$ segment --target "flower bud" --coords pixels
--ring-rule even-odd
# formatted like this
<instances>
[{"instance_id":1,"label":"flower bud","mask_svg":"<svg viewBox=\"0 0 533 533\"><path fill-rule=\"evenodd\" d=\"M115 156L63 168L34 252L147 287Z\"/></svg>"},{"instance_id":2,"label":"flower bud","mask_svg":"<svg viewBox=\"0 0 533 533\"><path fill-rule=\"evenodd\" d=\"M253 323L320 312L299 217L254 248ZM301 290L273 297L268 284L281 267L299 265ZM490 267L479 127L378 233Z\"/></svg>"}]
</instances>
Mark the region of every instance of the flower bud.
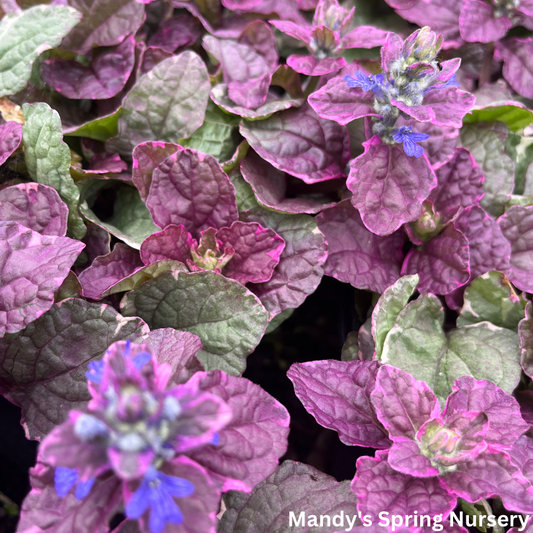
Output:
<instances>
[{"instance_id":1,"label":"flower bud","mask_svg":"<svg viewBox=\"0 0 533 533\"><path fill-rule=\"evenodd\" d=\"M421 62L430 62L435 59L442 45L443 40L442 35L436 33L426 26L414 32L405 40L403 48L403 56L409 65L410 64Z\"/></svg>"}]
</instances>

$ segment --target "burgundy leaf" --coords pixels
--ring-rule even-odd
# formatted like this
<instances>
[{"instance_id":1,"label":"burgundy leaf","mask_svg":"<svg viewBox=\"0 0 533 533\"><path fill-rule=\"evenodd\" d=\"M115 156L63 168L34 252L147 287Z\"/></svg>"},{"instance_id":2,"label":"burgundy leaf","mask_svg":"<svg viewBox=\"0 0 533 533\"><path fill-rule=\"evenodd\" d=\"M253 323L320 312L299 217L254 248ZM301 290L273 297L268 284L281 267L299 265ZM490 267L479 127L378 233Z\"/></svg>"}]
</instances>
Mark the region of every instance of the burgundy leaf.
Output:
<instances>
[{"instance_id":1,"label":"burgundy leaf","mask_svg":"<svg viewBox=\"0 0 533 533\"><path fill-rule=\"evenodd\" d=\"M201 25L197 19L187 14L179 14L163 22L159 27L155 34L151 36L147 43L149 47L159 48L169 53L175 52L177 48L193 44L203 33Z\"/></svg>"},{"instance_id":2,"label":"burgundy leaf","mask_svg":"<svg viewBox=\"0 0 533 533\"><path fill-rule=\"evenodd\" d=\"M460 34L463 39L468 42L473 42L490 43L502 39L513 25L507 16L495 16L494 6L480 0L466 0L461 10L459 21Z\"/></svg>"},{"instance_id":3,"label":"burgundy leaf","mask_svg":"<svg viewBox=\"0 0 533 533\"><path fill-rule=\"evenodd\" d=\"M513 89L526 98L533 98L533 38L530 37L525 39L513 38L506 39L497 44L497 49L504 61L503 74Z\"/></svg>"},{"instance_id":4,"label":"burgundy leaf","mask_svg":"<svg viewBox=\"0 0 533 533\"><path fill-rule=\"evenodd\" d=\"M4 164L7 160L15 151L19 146L22 140L22 125L19 123L14 121L10 121L4 124L0 124L0 166Z\"/></svg>"},{"instance_id":5,"label":"burgundy leaf","mask_svg":"<svg viewBox=\"0 0 533 533\"><path fill-rule=\"evenodd\" d=\"M396 232L389 236L383 237L373 234L365 227L357 210L353 208L349 200L345 200L334 207L325 210L315 218L328 243L328 258L326 264L325 274L350 284L359 289L381 293L400 277L400 270L403 259L402 247L405 239L404 234L400 232Z\"/></svg>"},{"instance_id":6,"label":"burgundy leaf","mask_svg":"<svg viewBox=\"0 0 533 533\"><path fill-rule=\"evenodd\" d=\"M309 76L321 76L339 71L342 68L346 65L346 61L343 57L335 58L330 58L316 59L314 56L293 54L287 58L287 64L296 72Z\"/></svg>"},{"instance_id":7,"label":"burgundy leaf","mask_svg":"<svg viewBox=\"0 0 533 533\"><path fill-rule=\"evenodd\" d=\"M178 226L171 224L161 231L153 234L146 238L141 245L140 254L142 261L147 265L159 260L170 259L186 263L187 259L191 259L190 250L192 243L192 237L183 225Z\"/></svg>"}]
</instances>

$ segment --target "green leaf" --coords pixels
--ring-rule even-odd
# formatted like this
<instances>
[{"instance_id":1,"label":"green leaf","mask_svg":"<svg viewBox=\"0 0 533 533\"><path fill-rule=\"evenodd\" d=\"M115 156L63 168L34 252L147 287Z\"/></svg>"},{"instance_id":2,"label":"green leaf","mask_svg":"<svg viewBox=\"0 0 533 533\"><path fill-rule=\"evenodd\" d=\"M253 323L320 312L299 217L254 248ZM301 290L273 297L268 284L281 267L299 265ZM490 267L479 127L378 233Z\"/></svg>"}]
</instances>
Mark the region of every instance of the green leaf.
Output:
<instances>
[{"instance_id":1,"label":"green leaf","mask_svg":"<svg viewBox=\"0 0 533 533\"><path fill-rule=\"evenodd\" d=\"M239 212L241 212L259 205L257 201L254 193L251 187L243 178L239 170L236 170L228 175L236 190L236 201Z\"/></svg>"},{"instance_id":2,"label":"green leaf","mask_svg":"<svg viewBox=\"0 0 533 533\"><path fill-rule=\"evenodd\" d=\"M442 370L446 378L446 382L437 394L445 398L455 380L464 376L471 376L479 380L487 380L493 382L510 395L518 384L521 375L520 358L520 346L518 334L505 328L500 328L487 322L480 323L452 330L448 336L448 349Z\"/></svg>"},{"instance_id":3,"label":"green leaf","mask_svg":"<svg viewBox=\"0 0 533 533\"><path fill-rule=\"evenodd\" d=\"M235 151L237 144L233 133L241 118L226 114L219 109L213 102L209 101L206 110L204 123L189 138L179 140L178 143L182 146L192 148L211 155L221 162L231 159Z\"/></svg>"},{"instance_id":4,"label":"green leaf","mask_svg":"<svg viewBox=\"0 0 533 533\"><path fill-rule=\"evenodd\" d=\"M402 277L395 283L386 289L386 290L380 297L372 313L372 333L375 343L375 356L378 360L381 355L385 338L394 325L397 317L400 312L407 304L410 298L414 292L419 282L419 276L417 274Z\"/></svg>"},{"instance_id":5,"label":"green leaf","mask_svg":"<svg viewBox=\"0 0 533 533\"><path fill-rule=\"evenodd\" d=\"M80 211L87 219L101 227L133 248L139 249L145 238L154 233L161 230L153 222L150 214L144 203L140 197L138 190L126 185L122 185L117 191L117 197L115 202L113 215L104 221L99 219L86 202L80 203ZM113 186L113 180L109 180L105 182L100 181L96 184L92 183L90 186L92 192Z\"/></svg>"},{"instance_id":6,"label":"green leaf","mask_svg":"<svg viewBox=\"0 0 533 533\"><path fill-rule=\"evenodd\" d=\"M384 341L381 358L383 363L390 364L407 372L417 379L425 381L428 385L438 396L437 387L437 378L440 371L441 361L446 351L446 339L442 327L444 320L444 311L439 299L435 295L424 293L416 300L410 303L399 313L395 324L389 332Z\"/></svg>"},{"instance_id":7,"label":"green leaf","mask_svg":"<svg viewBox=\"0 0 533 533\"><path fill-rule=\"evenodd\" d=\"M144 284L137 289L127 294L123 300L121 308L126 316L140 316L153 328L169 327L197 334L202 340L203 348L198 357L207 370L220 369L231 375L240 375L246 369L246 358L256 347L265 332L268 322L268 314L256 296L239 283L214 272L204 271L191 273L168 272Z\"/></svg>"},{"instance_id":8,"label":"green leaf","mask_svg":"<svg viewBox=\"0 0 533 533\"><path fill-rule=\"evenodd\" d=\"M117 136L118 132L118 120L122 112L122 108L120 108L113 113L96 119L79 126L65 130L63 135L74 137L83 137L99 141L104 142L113 137Z\"/></svg>"},{"instance_id":9,"label":"green leaf","mask_svg":"<svg viewBox=\"0 0 533 533\"><path fill-rule=\"evenodd\" d=\"M472 110L471 113L466 115L463 120L463 124L471 124L483 121L498 121L506 123L511 131L518 131L533 123L533 112L519 103L513 105L501 103L503 104L494 103L489 106Z\"/></svg>"},{"instance_id":10,"label":"green leaf","mask_svg":"<svg viewBox=\"0 0 533 533\"><path fill-rule=\"evenodd\" d=\"M71 7L39 5L19 13L9 13L0 22L0 97L15 94L25 88L30 77L33 63L43 51L57 47L69 32L81 19L81 13Z\"/></svg>"},{"instance_id":11,"label":"green leaf","mask_svg":"<svg viewBox=\"0 0 533 533\"><path fill-rule=\"evenodd\" d=\"M54 295L54 302L56 303L65 299L75 297L79 297L81 293L82 289L80 284L76 275L71 270L59 288Z\"/></svg>"},{"instance_id":12,"label":"green leaf","mask_svg":"<svg viewBox=\"0 0 533 533\"><path fill-rule=\"evenodd\" d=\"M23 141L25 149L25 159L28 171L33 180L56 189L59 194L70 210L68 219L69 233L73 238L82 239L86 232L86 228L78 212L78 205L80 196L79 191L72 178L69 170L71 159L70 148L63 141L61 122L59 114L44 103L24 104L22 108L26 121L23 127Z\"/></svg>"},{"instance_id":13,"label":"green leaf","mask_svg":"<svg viewBox=\"0 0 533 533\"><path fill-rule=\"evenodd\" d=\"M504 143L497 132L475 125L466 125L461 130L460 137L462 145L470 151L486 177L483 186L485 195L481 202L481 206L494 217L500 216L504 211L505 205L513 191L514 187L515 165L514 161L507 155Z\"/></svg>"},{"instance_id":14,"label":"green leaf","mask_svg":"<svg viewBox=\"0 0 533 533\"><path fill-rule=\"evenodd\" d=\"M272 332L287 319L292 315L295 309L286 309L274 317L269 323L265 335Z\"/></svg>"},{"instance_id":15,"label":"green leaf","mask_svg":"<svg viewBox=\"0 0 533 533\"><path fill-rule=\"evenodd\" d=\"M352 330L347 336L342 348L341 355L341 361L359 361L359 353L358 332Z\"/></svg>"},{"instance_id":16,"label":"green leaf","mask_svg":"<svg viewBox=\"0 0 533 533\"><path fill-rule=\"evenodd\" d=\"M131 157L131 152L136 145L146 141L157 141L174 142L179 139L191 136L203 123L209 96L210 84L206 68L201 58L192 51L187 51L163 61L139 78L124 100L122 113L118 121L119 136L110 142L113 147L126 156Z\"/></svg>"},{"instance_id":17,"label":"green leaf","mask_svg":"<svg viewBox=\"0 0 533 533\"><path fill-rule=\"evenodd\" d=\"M487 321L497 326L517 331L518 324L524 317L525 301L516 295L505 275L499 272L491 271L476 278L466 290L464 297L464 303L457 321L457 327Z\"/></svg>"}]
</instances>

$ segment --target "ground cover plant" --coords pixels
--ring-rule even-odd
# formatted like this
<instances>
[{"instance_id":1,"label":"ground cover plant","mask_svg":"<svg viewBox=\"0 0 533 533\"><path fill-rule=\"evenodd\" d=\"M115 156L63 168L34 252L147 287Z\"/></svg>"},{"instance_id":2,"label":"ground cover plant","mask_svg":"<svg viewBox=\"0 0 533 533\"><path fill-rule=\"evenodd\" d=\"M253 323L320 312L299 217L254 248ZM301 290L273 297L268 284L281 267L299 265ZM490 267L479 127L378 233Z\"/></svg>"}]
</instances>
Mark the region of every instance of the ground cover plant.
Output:
<instances>
[{"instance_id":1,"label":"ground cover plant","mask_svg":"<svg viewBox=\"0 0 533 533\"><path fill-rule=\"evenodd\" d=\"M0 445L0 533L224 533L377 531L533 532L533 168L533 3L529 0L354 0L340 4L335 0L55 0L41 4L31 0L0 0L0 422L5 439Z\"/></svg>"}]
</instances>

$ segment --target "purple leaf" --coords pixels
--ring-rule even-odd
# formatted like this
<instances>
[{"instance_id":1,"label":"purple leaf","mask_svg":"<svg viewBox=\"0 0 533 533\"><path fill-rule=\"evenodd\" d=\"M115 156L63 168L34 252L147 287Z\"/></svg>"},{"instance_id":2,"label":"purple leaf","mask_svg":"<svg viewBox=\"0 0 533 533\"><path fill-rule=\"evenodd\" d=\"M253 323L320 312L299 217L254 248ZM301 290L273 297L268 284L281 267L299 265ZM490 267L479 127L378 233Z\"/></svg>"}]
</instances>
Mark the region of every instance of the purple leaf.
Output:
<instances>
[{"instance_id":1,"label":"purple leaf","mask_svg":"<svg viewBox=\"0 0 533 533\"><path fill-rule=\"evenodd\" d=\"M468 242L470 258L470 280L474 279L483 273L493 270L504 272L510 271L510 264L511 246L509 242L504 236L497 222L491 217L479 206L472 206L464 211L454 223L455 228L463 234ZM451 308L455 309L462 306L462 295L464 291L460 288L446 296L446 301Z\"/></svg>"},{"instance_id":2,"label":"purple leaf","mask_svg":"<svg viewBox=\"0 0 533 533\"><path fill-rule=\"evenodd\" d=\"M175 52L177 48L193 44L203 33L201 25L197 19L187 14L179 14L163 22L159 27L155 34L151 36L147 43L149 47L159 48L169 53Z\"/></svg>"},{"instance_id":3,"label":"purple leaf","mask_svg":"<svg viewBox=\"0 0 533 533\"><path fill-rule=\"evenodd\" d=\"M345 176L344 169L350 157L349 150L349 141L346 129L330 121L319 118L307 104L298 109L290 109L274 115L266 120L251 122L242 122L240 126L240 132L259 155L277 168L303 180L307 183L313 183Z\"/></svg>"},{"instance_id":4,"label":"purple leaf","mask_svg":"<svg viewBox=\"0 0 533 533\"><path fill-rule=\"evenodd\" d=\"M533 488L531 484L523 475L517 467L511 464L509 456L503 453L497 453L491 454L487 453L477 457L473 462L458 464L456 470L447 474L441 479L447 489L456 495L469 501L476 501L497 496L501 498L507 510L531 514L533 510Z\"/></svg>"},{"instance_id":5,"label":"purple leaf","mask_svg":"<svg viewBox=\"0 0 533 533\"><path fill-rule=\"evenodd\" d=\"M198 381L200 390L220 397L231 409L233 416L230 422L220 431L218 444L206 447L191 453L191 458L214 474L215 483L220 484L221 491L236 490L250 492L254 486L272 473L276 468L280 457L286 452L289 421L289 415L285 407L257 385L244 378L229 376L218 370L206 373L197 373L194 378Z\"/></svg>"},{"instance_id":6,"label":"purple leaf","mask_svg":"<svg viewBox=\"0 0 533 533\"><path fill-rule=\"evenodd\" d=\"M14 121L10 121L4 124L0 124L0 166L4 164L7 160L15 151L19 146L22 140L22 125L19 123Z\"/></svg>"},{"instance_id":7,"label":"purple leaf","mask_svg":"<svg viewBox=\"0 0 533 533\"><path fill-rule=\"evenodd\" d=\"M299 307L310 293L315 291L322 278L324 271L324 264L327 258L327 246L324 236L319 230L314 219L307 215L284 215L263 210L259 208L253 208L242 214L241 219L246 222L257 222L263 226L274 230L285 242L285 247L280 257L280 261L272 277L268 282L250 285L250 290L258 296L270 315L270 320L285 310Z\"/></svg>"},{"instance_id":8,"label":"purple leaf","mask_svg":"<svg viewBox=\"0 0 533 533\"><path fill-rule=\"evenodd\" d=\"M70 268L84 247L83 243L66 237L42 235L15 222L0 222L0 299L2 306L0 313L0 337L7 333L13 333L19 331L47 311L53 304L54 294L68 274Z\"/></svg>"},{"instance_id":9,"label":"purple leaf","mask_svg":"<svg viewBox=\"0 0 533 533\"><path fill-rule=\"evenodd\" d=\"M440 234L432 239L419 249L414 248L409 251L402 266L402 275L418 273L420 277L419 290L445 295L453 291L468 281L470 277L469 261L470 257L468 243L465 237L452 223Z\"/></svg>"},{"instance_id":10,"label":"purple leaf","mask_svg":"<svg viewBox=\"0 0 533 533\"><path fill-rule=\"evenodd\" d=\"M398 368L386 365L380 368L377 374L375 388L371 395L371 400L376 410L377 416L392 438L401 437L414 440L418 431L427 421L440 415L440 407L437 398L424 381L415 380L411 375Z\"/></svg>"},{"instance_id":11,"label":"purple leaf","mask_svg":"<svg viewBox=\"0 0 533 533\"><path fill-rule=\"evenodd\" d=\"M474 205L478 205L484 194L482 186L484 179L483 173L468 150L464 148L457 148L451 160L436 171L438 186L430 193L429 198L433 203L436 211L441 217L440 223L444 225L456 217L458 213L464 209Z\"/></svg>"},{"instance_id":12,"label":"purple leaf","mask_svg":"<svg viewBox=\"0 0 533 533\"><path fill-rule=\"evenodd\" d=\"M533 481L533 441L528 435L523 435L517 439L509 453L512 462L521 469L522 473L527 480L531 482Z\"/></svg>"},{"instance_id":13,"label":"purple leaf","mask_svg":"<svg viewBox=\"0 0 533 533\"><path fill-rule=\"evenodd\" d=\"M341 125L345 125L358 118L369 116L378 116L373 108L375 94L371 91L364 91L359 87L349 88L344 78L344 70L340 75L329 80L325 86L310 95L308 101L311 106L318 115L324 119L333 120ZM355 68L352 64L349 68Z\"/></svg>"},{"instance_id":14,"label":"purple leaf","mask_svg":"<svg viewBox=\"0 0 533 533\"><path fill-rule=\"evenodd\" d=\"M276 43L274 35L268 24L260 20L256 20L246 26L242 32L238 41L240 44L244 44L254 49L258 54L262 56L273 71L275 71L278 67L278 55L276 49ZM256 0L252 0L257 4L261 3Z\"/></svg>"},{"instance_id":15,"label":"purple leaf","mask_svg":"<svg viewBox=\"0 0 533 533\"><path fill-rule=\"evenodd\" d=\"M507 16L495 16L494 6L480 0L466 0L461 10L459 21L460 34L463 39L468 42L473 42L490 43L502 39L513 25Z\"/></svg>"},{"instance_id":16,"label":"purple leaf","mask_svg":"<svg viewBox=\"0 0 533 533\"><path fill-rule=\"evenodd\" d=\"M224 76L224 83L228 84L228 94L230 99L238 105L247 108L256 108L265 103L272 75L273 69L262 56L251 46L224 39L219 39L209 35L203 38L203 45L207 52L213 56L222 65Z\"/></svg>"},{"instance_id":17,"label":"purple leaf","mask_svg":"<svg viewBox=\"0 0 533 533\"><path fill-rule=\"evenodd\" d=\"M137 188L143 201L147 199L152 179L153 171L168 157L178 151L179 145L173 143L155 142L148 141L137 145L133 150L132 156L133 160L132 175L133 183Z\"/></svg>"},{"instance_id":18,"label":"purple leaf","mask_svg":"<svg viewBox=\"0 0 533 533\"><path fill-rule=\"evenodd\" d=\"M193 236L199 238L201 231L211 227L218 228L231 225L238 217L235 195L235 188L214 157L191 149L182 149L170 156L154 170L146 204L155 223L162 228L172 224L178 225L183 224Z\"/></svg>"},{"instance_id":19,"label":"purple leaf","mask_svg":"<svg viewBox=\"0 0 533 533\"><path fill-rule=\"evenodd\" d=\"M339 71L342 68L346 65L346 61L343 57L335 58L330 58L316 59L314 56L293 54L287 58L287 64L296 72L309 76L321 76Z\"/></svg>"},{"instance_id":20,"label":"purple leaf","mask_svg":"<svg viewBox=\"0 0 533 533\"><path fill-rule=\"evenodd\" d=\"M533 98L533 38L530 37L525 39L513 38L506 39L497 44L497 49L504 61L503 74L513 89L526 98Z\"/></svg>"},{"instance_id":21,"label":"purple leaf","mask_svg":"<svg viewBox=\"0 0 533 533\"><path fill-rule=\"evenodd\" d=\"M341 38L341 46L343 49L362 48L368 49L381 46L385 44L389 32L370 26L359 26L348 33Z\"/></svg>"},{"instance_id":22,"label":"purple leaf","mask_svg":"<svg viewBox=\"0 0 533 533\"><path fill-rule=\"evenodd\" d=\"M357 472L352 482L352 489L358 497L358 511L363 515L370 514L375 524L379 519L379 513L386 511L391 515L398 515L402 516L413 515L415 510L421 515L447 515L455 506L458 499L442 486L437 477L423 478L417 478L404 474L392 469L387 460L388 451L376 451L376 458L360 457L357 461Z\"/></svg>"},{"instance_id":23,"label":"purple leaf","mask_svg":"<svg viewBox=\"0 0 533 533\"><path fill-rule=\"evenodd\" d=\"M299 214L297 213L303 213L314 214L334 205L334 203L326 203L326 198L322 201L318 198L308 198L290 197L287 193L290 178L284 173L277 170L251 150L240 164L240 170L245 181L250 185L257 200L261 205L268 209L279 212Z\"/></svg>"},{"instance_id":24,"label":"purple leaf","mask_svg":"<svg viewBox=\"0 0 533 533\"><path fill-rule=\"evenodd\" d=\"M122 42L128 34L135 34L145 19L144 6L134 0L120 0L110 3L105 0L94 0L90 2L86 0L70 0L69 5L82 13L83 18L62 41L62 47L78 54L87 54L93 47L117 45Z\"/></svg>"},{"instance_id":25,"label":"purple leaf","mask_svg":"<svg viewBox=\"0 0 533 533\"><path fill-rule=\"evenodd\" d=\"M444 416L465 411L475 411L482 412L488 417L489 425L485 440L489 445L491 451L500 451L511 448L521 434L528 430L529 426L521 417L519 404L515 399L490 381L476 380L471 377L464 377L457 380L452 387L452 392L448 398L443 414Z\"/></svg>"},{"instance_id":26,"label":"purple leaf","mask_svg":"<svg viewBox=\"0 0 533 533\"><path fill-rule=\"evenodd\" d=\"M475 103L475 96L468 92L460 90L454 87L439 89L434 89L427 93L422 104L417 106L409 106L400 101L392 100L392 103L402 111L416 120L422 122L431 122L436 125L444 127L461 128L464 116L471 110Z\"/></svg>"},{"instance_id":27,"label":"purple leaf","mask_svg":"<svg viewBox=\"0 0 533 533\"><path fill-rule=\"evenodd\" d=\"M249 282L258 283L269 281L275 268L279 262L281 254L285 246L283 239L270 229L266 229L256 222L249 223L236 221L228 228L222 228L216 234L216 239L220 241L222 249L231 248L236 252L222 271L225 276L236 280L244 285Z\"/></svg>"},{"instance_id":28,"label":"purple leaf","mask_svg":"<svg viewBox=\"0 0 533 533\"><path fill-rule=\"evenodd\" d=\"M363 225L359 213L354 209L349 200L345 200L332 208L326 209L315 218L328 243L328 258L326 264L325 274L350 284L359 289L381 293L400 277L400 269L403 258L402 248L405 238L403 233L398 232L386 237L373 234Z\"/></svg>"},{"instance_id":29,"label":"purple leaf","mask_svg":"<svg viewBox=\"0 0 533 533\"><path fill-rule=\"evenodd\" d=\"M152 47L146 47L142 53L142 62L140 68L139 75L143 75L147 73L153 69L157 65L163 61L173 56L173 54L166 51L160 48Z\"/></svg>"},{"instance_id":30,"label":"purple leaf","mask_svg":"<svg viewBox=\"0 0 533 533\"><path fill-rule=\"evenodd\" d=\"M342 531L346 528L347 518L357 517L356 496L351 492L349 481L336 482L334 478L308 465L286 459L270 477L258 485L250 495L234 492L229 493L225 498L227 509L220 520L218 528L219 533L233 533L237 531L252 533L262 533L287 531L293 512L298 520L301 511L311 521L311 515L325 515L332 518L333 524L336 517L344 523ZM339 530L338 526L307 527L304 518L304 525L290 526L293 531L304 532L319 531L323 533L332 533ZM350 530L355 533L363 533L363 528L357 520L358 527ZM371 529L369 533L379 533Z\"/></svg>"},{"instance_id":31,"label":"purple leaf","mask_svg":"<svg viewBox=\"0 0 533 533\"><path fill-rule=\"evenodd\" d=\"M510 258L511 270L509 274L509 278L513 284L521 290L533 293L533 207L512 206L497 220L504 236L511 243L511 254Z\"/></svg>"},{"instance_id":32,"label":"purple leaf","mask_svg":"<svg viewBox=\"0 0 533 533\"><path fill-rule=\"evenodd\" d=\"M100 359L110 344L118 340L135 339L148 333L147 325L138 318L124 318L111 307L104 304L89 303L80 298L71 298L54 304L50 310L17 334L5 336L0 342L0 388L5 396L23 409L23 422L28 438L39 439L67 419L69 409L82 408L90 398L84 373L89 361Z\"/></svg>"},{"instance_id":33,"label":"purple leaf","mask_svg":"<svg viewBox=\"0 0 533 533\"><path fill-rule=\"evenodd\" d=\"M89 266L93 262L96 257L110 253L110 234L103 228L88 221L87 226L87 233L81 242L83 242L86 246L83 252L87 257L87 261L86 266Z\"/></svg>"},{"instance_id":34,"label":"purple leaf","mask_svg":"<svg viewBox=\"0 0 533 533\"><path fill-rule=\"evenodd\" d=\"M370 396L374 386L379 363L371 361L355 361L349 362L329 360L293 364L286 375L293 383L296 395L321 426L337 431L342 442L350 446L362 446L382 449L390 446L390 440L377 418L370 400Z\"/></svg>"},{"instance_id":35,"label":"purple leaf","mask_svg":"<svg viewBox=\"0 0 533 533\"><path fill-rule=\"evenodd\" d=\"M99 299L105 291L120 281L134 273L138 269L144 266L139 256L139 252L122 243L117 243L112 252L104 256L97 257L90 267L86 269L80 274L79 279L83 289L83 294L86 298L95 299Z\"/></svg>"},{"instance_id":36,"label":"purple leaf","mask_svg":"<svg viewBox=\"0 0 533 533\"><path fill-rule=\"evenodd\" d=\"M153 234L146 238L141 245L140 252L142 261L147 265L159 260L170 259L178 261L182 263L186 263L187 259L191 259L190 250L192 243L192 237L183 225L178 226L171 224L161 231Z\"/></svg>"},{"instance_id":37,"label":"purple leaf","mask_svg":"<svg viewBox=\"0 0 533 533\"><path fill-rule=\"evenodd\" d=\"M89 494L81 500L77 499L73 492L62 498L57 495L54 483L54 468L39 461L36 466L30 470L30 478L32 489L22 505L20 522L17 531L21 533L60 533L64 531L74 531L81 525L94 533L107 533L109 521L119 509L122 502L122 483L114 476L109 476L96 480Z\"/></svg>"},{"instance_id":38,"label":"purple leaf","mask_svg":"<svg viewBox=\"0 0 533 533\"><path fill-rule=\"evenodd\" d=\"M43 235L65 236L67 229L68 208L62 201L55 189L38 183L27 183L8 187L0 191L0 221L7 221L16 222Z\"/></svg>"},{"instance_id":39,"label":"purple leaf","mask_svg":"<svg viewBox=\"0 0 533 533\"><path fill-rule=\"evenodd\" d=\"M131 35L115 48L96 54L89 66L85 66L74 60L65 60L57 58L46 60L41 63L41 73L43 81L66 98L75 99L83 99L102 100L111 98L120 92L124 87L133 69L135 56L134 52L135 38Z\"/></svg>"},{"instance_id":40,"label":"purple leaf","mask_svg":"<svg viewBox=\"0 0 533 533\"><path fill-rule=\"evenodd\" d=\"M432 461L427 457L421 454L419 443L409 439L401 438L403 439L395 439L393 444L389 452L389 463L396 471L419 478L425 478L439 475L439 469L432 465ZM425 427L422 427L419 433L423 436ZM436 422L432 420L429 422Z\"/></svg>"},{"instance_id":41,"label":"purple leaf","mask_svg":"<svg viewBox=\"0 0 533 533\"><path fill-rule=\"evenodd\" d=\"M347 186L353 192L352 203L359 211L364 224L371 231L379 235L389 235L395 231L403 224L417 219L423 202L437 183L435 175L425 155L419 158L414 158L407 156L400 145L385 145L377 135L363 144L366 152L351 162Z\"/></svg>"},{"instance_id":42,"label":"purple leaf","mask_svg":"<svg viewBox=\"0 0 533 533\"><path fill-rule=\"evenodd\" d=\"M531 377L533 376L533 304L529 301L525 309L525 318L519 322L518 331L520 337L521 355L521 366L526 374Z\"/></svg>"},{"instance_id":43,"label":"purple leaf","mask_svg":"<svg viewBox=\"0 0 533 533\"><path fill-rule=\"evenodd\" d=\"M293 22L285 20L270 20L269 23L282 32L298 40L302 41L307 44L310 44L311 40L311 27L305 28Z\"/></svg>"},{"instance_id":44,"label":"purple leaf","mask_svg":"<svg viewBox=\"0 0 533 533\"><path fill-rule=\"evenodd\" d=\"M419 2L419 0L386 0L387 4L396 9L401 9L399 10L407 9L411 8Z\"/></svg>"},{"instance_id":45,"label":"purple leaf","mask_svg":"<svg viewBox=\"0 0 533 533\"><path fill-rule=\"evenodd\" d=\"M159 364L168 363L171 369L169 382L178 385L187 382L196 372L205 370L196 356L202 347L202 343L199 337L193 333L178 331L172 328L160 328L152 331L144 338L143 342L147 343L152 349L157 358Z\"/></svg>"}]
</instances>

